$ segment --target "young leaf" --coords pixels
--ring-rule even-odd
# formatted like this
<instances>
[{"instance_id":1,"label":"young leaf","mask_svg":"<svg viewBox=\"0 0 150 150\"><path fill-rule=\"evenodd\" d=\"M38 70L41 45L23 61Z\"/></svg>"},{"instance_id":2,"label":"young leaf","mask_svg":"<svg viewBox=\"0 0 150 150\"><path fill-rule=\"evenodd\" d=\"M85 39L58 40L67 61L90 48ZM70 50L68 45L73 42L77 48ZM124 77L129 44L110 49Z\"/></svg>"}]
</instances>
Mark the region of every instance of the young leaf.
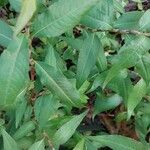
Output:
<instances>
[{"instance_id":1,"label":"young leaf","mask_svg":"<svg viewBox=\"0 0 150 150\"><path fill-rule=\"evenodd\" d=\"M135 37L133 41L132 39L131 42L126 44L119 50L119 54L116 56L116 60L115 64L111 67L107 75L103 85L103 89L119 72L119 71L125 68L128 68L134 66L149 49L150 45L150 39L144 36L137 36L139 37Z\"/></svg>"},{"instance_id":2,"label":"young leaf","mask_svg":"<svg viewBox=\"0 0 150 150\"><path fill-rule=\"evenodd\" d=\"M83 138L82 140L78 142L78 143L73 150L84 150L85 148L85 140Z\"/></svg>"},{"instance_id":3,"label":"young leaf","mask_svg":"<svg viewBox=\"0 0 150 150\"><path fill-rule=\"evenodd\" d=\"M145 31L150 31L150 25L149 27L150 22L149 17L150 19L150 10L148 9L144 14L139 21L140 30Z\"/></svg>"},{"instance_id":4,"label":"young leaf","mask_svg":"<svg viewBox=\"0 0 150 150\"><path fill-rule=\"evenodd\" d=\"M88 33L87 37L84 42L81 50L80 50L78 62L77 67L77 88L80 88L82 85L87 79L97 60L99 51L101 51L100 42L98 38L95 34L89 33Z\"/></svg>"},{"instance_id":5,"label":"young leaf","mask_svg":"<svg viewBox=\"0 0 150 150\"><path fill-rule=\"evenodd\" d=\"M57 68L57 62L54 50L53 46L49 44L46 49L47 50L46 53L45 62L51 66L54 66L52 67Z\"/></svg>"},{"instance_id":6,"label":"young leaf","mask_svg":"<svg viewBox=\"0 0 150 150\"><path fill-rule=\"evenodd\" d=\"M150 81L150 60L149 62L150 58L150 54L146 54L148 55L145 55L140 59L136 65L136 69L137 71L142 77L146 82L148 85Z\"/></svg>"},{"instance_id":7,"label":"young leaf","mask_svg":"<svg viewBox=\"0 0 150 150\"><path fill-rule=\"evenodd\" d=\"M80 50L82 47L84 41L83 40L83 39L74 38L66 37L62 37L63 40L67 42L68 45L77 50Z\"/></svg>"},{"instance_id":8,"label":"young leaf","mask_svg":"<svg viewBox=\"0 0 150 150\"><path fill-rule=\"evenodd\" d=\"M54 115L57 110L59 106L59 102L51 95L44 95L46 96L42 96L37 99L35 103L34 108L35 116L38 122L40 127L43 128L46 124L49 118Z\"/></svg>"},{"instance_id":9,"label":"young leaf","mask_svg":"<svg viewBox=\"0 0 150 150\"><path fill-rule=\"evenodd\" d=\"M122 71L108 83L107 87L119 94L123 99L126 103L129 94L131 90L132 86L132 84L129 77L127 77L127 70L122 70ZM93 91L100 86L101 87L102 87L105 80L106 74L107 76L107 71L104 72L98 75L95 79L91 88L88 92L92 92Z\"/></svg>"},{"instance_id":10,"label":"young leaf","mask_svg":"<svg viewBox=\"0 0 150 150\"><path fill-rule=\"evenodd\" d=\"M39 141L33 144L29 149L30 150L45 150L44 140L40 140L42 141Z\"/></svg>"},{"instance_id":11,"label":"young leaf","mask_svg":"<svg viewBox=\"0 0 150 150\"><path fill-rule=\"evenodd\" d=\"M94 5L97 1L98 0L68 0L58 0L58 1L54 3L49 7L47 11L40 15L38 17L34 22L32 28L34 36L41 36L54 37L58 36L72 28L77 24L79 23L80 19L84 13Z\"/></svg>"},{"instance_id":12,"label":"young leaf","mask_svg":"<svg viewBox=\"0 0 150 150\"><path fill-rule=\"evenodd\" d=\"M114 27L120 29L126 29L130 30L128 29L132 29L136 30L134 29L139 29L139 23L138 23L143 14L143 12L139 11L135 11L133 12L134 11L125 13L114 22Z\"/></svg>"},{"instance_id":13,"label":"young leaf","mask_svg":"<svg viewBox=\"0 0 150 150\"><path fill-rule=\"evenodd\" d=\"M4 146L4 150L19 150L19 148L16 142L6 131L2 129L2 133Z\"/></svg>"},{"instance_id":14,"label":"young leaf","mask_svg":"<svg viewBox=\"0 0 150 150\"><path fill-rule=\"evenodd\" d=\"M78 91L75 88L67 79L62 73L61 71L57 70L53 67L50 66L45 63L40 62L36 62L36 66L37 74L40 76L42 84L45 85L55 94L62 100L67 103L74 106L81 106L80 96Z\"/></svg>"},{"instance_id":15,"label":"young leaf","mask_svg":"<svg viewBox=\"0 0 150 150\"><path fill-rule=\"evenodd\" d=\"M89 139L96 142L100 142L100 143L104 145L102 146L107 146L115 150L147 150L148 147L145 146L141 143L130 138L118 135L103 135L101 136L94 136L89 137Z\"/></svg>"},{"instance_id":16,"label":"young leaf","mask_svg":"<svg viewBox=\"0 0 150 150\"><path fill-rule=\"evenodd\" d=\"M27 100L25 96L26 89L17 97L16 112L16 128L17 128L21 121L26 110L27 104Z\"/></svg>"},{"instance_id":17,"label":"young leaf","mask_svg":"<svg viewBox=\"0 0 150 150\"><path fill-rule=\"evenodd\" d=\"M35 123L32 121L30 121L24 124L15 132L14 136L13 136L15 140L21 139L22 138L35 129Z\"/></svg>"},{"instance_id":18,"label":"young leaf","mask_svg":"<svg viewBox=\"0 0 150 150\"><path fill-rule=\"evenodd\" d=\"M0 45L5 46L3 47L7 47L12 40L13 32L9 25L3 21L1 19L0 21Z\"/></svg>"},{"instance_id":19,"label":"young leaf","mask_svg":"<svg viewBox=\"0 0 150 150\"><path fill-rule=\"evenodd\" d=\"M122 100L122 98L118 95L116 94L112 96L108 98L107 98L100 96L102 97L99 96L96 100L94 107L94 115L95 115L104 111L111 110L109 109L114 109L116 107L121 104Z\"/></svg>"},{"instance_id":20,"label":"young leaf","mask_svg":"<svg viewBox=\"0 0 150 150\"><path fill-rule=\"evenodd\" d=\"M21 11L21 12L17 21L16 26L14 33L14 35L17 35L26 25L32 17L34 13L36 10L36 0L32 0L28 1L29 0L23 0Z\"/></svg>"},{"instance_id":21,"label":"young leaf","mask_svg":"<svg viewBox=\"0 0 150 150\"><path fill-rule=\"evenodd\" d=\"M24 90L25 89L28 82L29 76L28 78L29 64L29 59L28 42L25 36L18 36L20 37L13 40L12 41L8 47L7 50L4 51L0 57L0 99L0 106L5 107L11 105L15 103L16 99Z\"/></svg>"},{"instance_id":22,"label":"young leaf","mask_svg":"<svg viewBox=\"0 0 150 150\"><path fill-rule=\"evenodd\" d=\"M112 29L112 24L114 17L114 9L113 0L100 0L98 4L89 11L89 13L82 18L81 23L89 27L98 29L107 30Z\"/></svg>"},{"instance_id":23,"label":"young leaf","mask_svg":"<svg viewBox=\"0 0 150 150\"><path fill-rule=\"evenodd\" d=\"M142 79L139 81L138 82L133 88L131 91L131 92L128 99L127 106L128 112L127 110L128 114L128 119L131 117L132 113L133 112L135 108L139 103L142 99L144 95L145 95L147 91L147 87L145 81Z\"/></svg>"},{"instance_id":24,"label":"young leaf","mask_svg":"<svg viewBox=\"0 0 150 150\"><path fill-rule=\"evenodd\" d=\"M77 128L80 124L84 117L86 116L87 112L87 111L77 116L74 116L71 120L66 123L60 128L58 129L53 138L54 144L56 148L56 150L59 146L60 145L65 143L69 140L76 130Z\"/></svg>"},{"instance_id":25,"label":"young leaf","mask_svg":"<svg viewBox=\"0 0 150 150\"><path fill-rule=\"evenodd\" d=\"M106 70L107 66L107 63L106 56L105 56L103 47L99 39L99 50L97 56L98 54L97 58L97 62L96 63L97 67L99 70L99 72ZM88 36L86 40L81 39L77 39L76 37L76 39L72 38L61 38L64 40L73 48L81 51L83 47L83 44L85 44L85 42L88 38Z\"/></svg>"}]
</instances>

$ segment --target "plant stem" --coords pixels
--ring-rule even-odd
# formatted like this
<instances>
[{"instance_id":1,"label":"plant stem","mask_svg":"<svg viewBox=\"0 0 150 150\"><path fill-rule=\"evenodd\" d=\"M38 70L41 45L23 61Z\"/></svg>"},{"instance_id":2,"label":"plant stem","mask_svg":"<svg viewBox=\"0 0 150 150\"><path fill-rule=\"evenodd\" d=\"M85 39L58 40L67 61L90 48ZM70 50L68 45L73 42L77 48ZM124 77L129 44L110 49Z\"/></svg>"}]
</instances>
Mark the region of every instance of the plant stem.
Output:
<instances>
[{"instance_id":1,"label":"plant stem","mask_svg":"<svg viewBox=\"0 0 150 150\"><path fill-rule=\"evenodd\" d=\"M123 30L117 29L113 29L111 30L95 30L95 32L104 32L102 31L107 32L109 32L121 34L129 34L142 35L149 37L150 37L150 32L142 32L135 30Z\"/></svg>"}]
</instances>

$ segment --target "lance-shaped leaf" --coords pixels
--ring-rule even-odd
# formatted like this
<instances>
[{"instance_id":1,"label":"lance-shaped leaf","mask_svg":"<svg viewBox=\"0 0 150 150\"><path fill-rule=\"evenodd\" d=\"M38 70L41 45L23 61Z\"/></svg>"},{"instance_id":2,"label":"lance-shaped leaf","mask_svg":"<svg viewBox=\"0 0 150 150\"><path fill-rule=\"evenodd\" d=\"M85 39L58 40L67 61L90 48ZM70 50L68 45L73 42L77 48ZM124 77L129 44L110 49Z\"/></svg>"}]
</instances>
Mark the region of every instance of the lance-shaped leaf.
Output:
<instances>
[{"instance_id":1,"label":"lance-shaped leaf","mask_svg":"<svg viewBox=\"0 0 150 150\"><path fill-rule=\"evenodd\" d=\"M35 123L32 121L28 121L30 122L27 122L20 127L15 133L13 137L14 137L15 140L21 139L22 138L35 129Z\"/></svg>"},{"instance_id":2,"label":"lance-shaped leaf","mask_svg":"<svg viewBox=\"0 0 150 150\"><path fill-rule=\"evenodd\" d=\"M126 29L130 30L128 29L135 29L133 30L138 29L139 29L139 23L138 23L140 19L143 14L143 12L141 11L136 11L132 12L129 12L125 13L114 22L114 27L117 28L122 29Z\"/></svg>"},{"instance_id":3,"label":"lance-shaped leaf","mask_svg":"<svg viewBox=\"0 0 150 150\"><path fill-rule=\"evenodd\" d=\"M121 104L122 100L122 98L118 95L116 94L112 96L107 98L101 95L99 95L99 96L96 100L94 107L94 115L95 115L104 111L105 111L116 108L117 106Z\"/></svg>"},{"instance_id":4,"label":"lance-shaped leaf","mask_svg":"<svg viewBox=\"0 0 150 150\"><path fill-rule=\"evenodd\" d=\"M55 55L55 51L52 45L49 44L46 49L46 51L45 62L51 66L58 68L57 67L57 60Z\"/></svg>"},{"instance_id":5,"label":"lance-shaped leaf","mask_svg":"<svg viewBox=\"0 0 150 150\"><path fill-rule=\"evenodd\" d=\"M89 137L90 140L101 143L103 146L107 146L113 149L114 150L146 150L149 148L145 146L141 143L137 141L130 138L118 135L103 135L101 136L94 136Z\"/></svg>"},{"instance_id":6,"label":"lance-shaped leaf","mask_svg":"<svg viewBox=\"0 0 150 150\"><path fill-rule=\"evenodd\" d=\"M131 117L132 113L137 105L139 104L143 97L146 93L147 91L147 87L145 82L142 78L133 88L130 93L127 104L128 119Z\"/></svg>"},{"instance_id":7,"label":"lance-shaped leaf","mask_svg":"<svg viewBox=\"0 0 150 150\"><path fill-rule=\"evenodd\" d=\"M28 82L29 60L28 42L26 37L22 36L19 37L12 41L8 47L8 49L4 51L0 57L0 99L0 106L4 107L14 104L14 103L16 99L24 90L25 89Z\"/></svg>"},{"instance_id":8,"label":"lance-shaped leaf","mask_svg":"<svg viewBox=\"0 0 150 150\"><path fill-rule=\"evenodd\" d=\"M56 150L59 146L60 145L65 143L69 140L76 130L77 128L80 124L84 117L86 116L87 112L87 111L77 116L74 116L71 120L66 123L60 128L58 129L53 138L54 144L56 148Z\"/></svg>"},{"instance_id":9,"label":"lance-shaped leaf","mask_svg":"<svg viewBox=\"0 0 150 150\"><path fill-rule=\"evenodd\" d=\"M112 29L112 24L114 17L114 9L113 0L100 0L98 4L89 11L89 13L88 13L82 18L81 23L82 23L87 26L93 28L99 29L106 30Z\"/></svg>"},{"instance_id":10,"label":"lance-shaped leaf","mask_svg":"<svg viewBox=\"0 0 150 150\"><path fill-rule=\"evenodd\" d=\"M8 24L1 20L0 21L0 45L5 46L3 47L7 47L10 42L11 42L12 38L13 32L9 25Z\"/></svg>"},{"instance_id":11,"label":"lance-shaped leaf","mask_svg":"<svg viewBox=\"0 0 150 150\"><path fill-rule=\"evenodd\" d=\"M150 22L150 19L149 21L150 15L150 10L148 9L144 14L139 21L139 25L141 30L146 31L150 31L150 24L149 26Z\"/></svg>"},{"instance_id":12,"label":"lance-shaped leaf","mask_svg":"<svg viewBox=\"0 0 150 150\"><path fill-rule=\"evenodd\" d=\"M33 32L34 36L42 36L53 37L58 36L72 28L77 24L79 23L80 19L85 12L91 8L97 1L98 0L59 0L51 5L46 12L38 16L33 24Z\"/></svg>"},{"instance_id":13,"label":"lance-shaped leaf","mask_svg":"<svg viewBox=\"0 0 150 150\"><path fill-rule=\"evenodd\" d=\"M25 112L27 107L27 100L25 95L26 91L26 89L17 97L16 110L16 114L15 112L16 116L15 114L16 120L16 128L17 128L23 118Z\"/></svg>"},{"instance_id":14,"label":"lance-shaped leaf","mask_svg":"<svg viewBox=\"0 0 150 150\"><path fill-rule=\"evenodd\" d=\"M107 66L107 63L106 56L105 56L103 47L100 41L99 42L99 47L98 51L99 50L97 54L98 56L97 55L97 60L96 64L98 69L99 69L100 72L106 70ZM87 43L82 39L79 39L75 38L77 39L73 38L61 38L64 40L73 48L81 51L83 47L83 44ZM89 38L88 36L87 39ZM88 41L87 42L88 44Z\"/></svg>"},{"instance_id":15,"label":"lance-shaped leaf","mask_svg":"<svg viewBox=\"0 0 150 150\"><path fill-rule=\"evenodd\" d=\"M87 37L84 42L81 50L80 50L78 62L77 67L77 88L80 88L84 82L85 82L89 75L91 70L92 70L98 58L98 54L101 50L100 43L100 41L96 35L91 33L88 33Z\"/></svg>"},{"instance_id":16,"label":"lance-shaped leaf","mask_svg":"<svg viewBox=\"0 0 150 150\"><path fill-rule=\"evenodd\" d=\"M28 1L29 0L24 0L22 3L22 5L21 12L17 21L15 30L14 34L16 35L25 27L28 22L32 17L34 13L36 10L36 0L32 0Z\"/></svg>"},{"instance_id":17,"label":"lance-shaped leaf","mask_svg":"<svg viewBox=\"0 0 150 150\"><path fill-rule=\"evenodd\" d=\"M15 140L4 130L2 130L3 141L4 149L5 150L19 150L19 148Z\"/></svg>"},{"instance_id":18,"label":"lance-shaped leaf","mask_svg":"<svg viewBox=\"0 0 150 150\"><path fill-rule=\"evenodd\" d=\"M73 150L84 150L85 148L85 140L83 139L80 141L79 141Z\"/></svg>"},{"instance_id":19,"label":"lance-shaped leaf","mask_svg":"<svg viewBox=\"0 0 150 150\"><path fill-rule=\"evenodd\" d=\"M40 62L36 62L36 69L37 73L40 77L42 83L50 89L53 93L54 94L60 98L60 100L62 100L67 103L76 106L80 106L81 102L79 93L75 88L67 79L62 73L62 72L53 67L49 66L48 64Z\"/></svg>"},{"instance_id":20,"label":"lance-shaped leaf","mask_svg":"<svg viewBox=\"0 0 150 150\"><path fill-rule=\"evenodd\" d=\"M137 71L142 77L146 82L148 85L150 81L150 60L149 62L150 58L150 54L146 54L148 55L145 55L140 59L136 65L136 69Z\"/></svg>"},{"instance_id":21,"label":"lance-shaped leaf","mask_svg":"<svg viewBox=\"0 0 150 150\"><path fill-rule=\"evenodd\" d=\"M30 150L45 150L45 147L44 140L40 140L42 141L39 141L35 143L32 145L31 146L29 149Z\"/></svg>"},{"instance_id":22,"label":"lance-shaped leaf","mask_svg":"<svg viewBox=\"0 0 150 150\"><path fill-rule=\"evenodd\" d=\"M119 53L116 57L115 60L116 60L115 62L108 72L108 73L104 82L103 87L104 88L108 83L111 80L120 72L118 71L125 69L123 68L128 68L133 66L136 65L143 55L149 50L150 44L150 39L146 37L142 36L138 36L138 37L135 36L134 40L131 40L131 42L126 44L120 49Z\"/></svg>"},{"instance_id":23,"label":"lance-shaped leaf","mask_svg":"<svg viewBox=\"0 0 150 150\"><path fill-rule=\"evenodd\" d=\"M51 116L52 118L53 114L54 116L56 112L60 105L58 101L51 95L46 95L39 97L36 101L34 107L35 116L37 120L40 127L41 128L45 127L45 126Z\"/></svg>"}]
</instances>

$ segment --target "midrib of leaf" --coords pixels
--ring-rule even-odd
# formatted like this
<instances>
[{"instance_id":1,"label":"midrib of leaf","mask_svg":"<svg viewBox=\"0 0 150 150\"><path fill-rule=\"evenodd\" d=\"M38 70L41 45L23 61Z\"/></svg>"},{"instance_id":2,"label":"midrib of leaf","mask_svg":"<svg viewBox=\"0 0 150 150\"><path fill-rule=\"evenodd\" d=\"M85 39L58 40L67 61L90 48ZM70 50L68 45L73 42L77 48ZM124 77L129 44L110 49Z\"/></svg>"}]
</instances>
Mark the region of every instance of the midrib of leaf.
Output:
<instances>
[{"instance_id":1,"label":"midrib of leaf","mask_svg":"<svg viewBox=\"0 0 150 150\"><path fill-rule=\"evenodd\" d=\"M14 61L12 62L12 66L10 71L9 72L8 77L6 83L6 88L5 93L4 96L5 94L4 99L6 105L6 100L7 94L9 87L11 74L12 74L15 67L16 62L17 58L18 55L22 44L24 38L22 38L22 41L21 41L19 46L18 46L16 54L14 58Z\"/></svg>"},{"instance_id":2,"label":"midrib of leaf","mask_svg":"<svg viewBox=\"0 0 150 150\"><path fill-rule=\"evenodd\" d=\"M7 39L11 41L12 39L8 37L3 34L0 33L0 36L5 37L3 38Z\"/></svg>"},{"instance_id":3,"label":"midrib of leaf","mask_svg":"<svg viewBox=\"0 0 150 150\"><path fill-rule=\"evenodd\" d=\"M48 78L60 91L71 103L71 104L75 105L74 104L70 98L69 98L67 94L66 96L66 93L60 88L62 87L59 87L57 83L56 84L55 80L52 79L54 78L51 78L45 69L43 69L41 65L36 62L37 65L42 69L44 73Z\"/></svg>"},{"instance_id":4,"label":"midrib of leaf","mask_svg":"<svg viewBox=\"0 0 150 150\"><path fill-rule=\"evenodd\" d=\"M21 97L22 93L24 93L26 91L27 87L24 88L24 89L20 91L21 92L17 95L16 100L20 95Z\"/></svg>"},{"instance_id":5,"label":"midrib of leaf","mask_svg":"<svg viewBox=\"0 0 150 150\"><path fill-rule=\"evenodd\" d=\"M91 50L94 40L95 35L93 35L92 40L88 53L88 57L87 58L89 57L89 54ZM88 58L87 60L86 58L86 62L84 62L83 68L80 75L82 76L83 75L85 66L86 66ZM92 54L93 54L93 53L92 52Z\"/></svg>"},{"instance_id":6,"label":"midrib of leaf","mask_svg":"<svg viewBox=\"0 0 150 150\"><path fill-rule=\"evenodd\" d=\"M73 14L74 12L76 12L81 9L82 7L80 7L76 9L65 14L66 16L62 16L55 20L54 20L50 23L44 27L42 28L33 35L33 38L37 34L43 30L47 28L53 24L60 21L62 18L65 18L71 15L71 14ZM86 4L87 5L87 4ZM83 7L84 7L84 6ZM74 18L75 19L75 18Z\"/></svg>"}]
</instances>

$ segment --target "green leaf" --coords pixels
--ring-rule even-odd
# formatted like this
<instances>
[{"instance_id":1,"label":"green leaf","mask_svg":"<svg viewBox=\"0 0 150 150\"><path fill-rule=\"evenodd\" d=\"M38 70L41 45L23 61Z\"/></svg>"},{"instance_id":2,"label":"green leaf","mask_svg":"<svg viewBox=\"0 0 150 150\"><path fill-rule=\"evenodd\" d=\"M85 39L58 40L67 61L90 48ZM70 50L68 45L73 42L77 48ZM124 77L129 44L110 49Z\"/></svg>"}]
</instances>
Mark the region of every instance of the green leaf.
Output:
<instances>
[{"instance_id":1,"label":"green leaf","mask_svg":"<svg viewBox=\"0 0 150 150\"><path fill-rule=\"evenodd\" d=\"M0 2L0 6L2 6L6 5L8 1L6 0L1 0Z\"/></svg>"},{"instance_id":2,"label":"green leaf","mask_svg":"<svg viewBox=\"0 0 150 150\"><path fill-rule=\"evenodd\" d=\"M18 96L25 90L28 83L29 77L28 78L29 64L29 59L28 42L26 37L22 36L20 36L20 37L13 40L12 41L8 47L7 50L4 51L0 57L0 100L0 104L1 108L6 107L12 105L16 102Z\"/></svg>"},{"instance_id":3,"label":"green leaf","mask_svg":"<svg viewBox=\"0 0 150 150\"><path fill-rule=\"evenodd\" d=\"M55 50L51 44L48 44L47 48L46 46L46 51L45 62L51 66L52 66L56 69L58 69L62 71L62 72L66 71L65 61L61 58L59 53Z\"/></svg>"},{"instance_id":4,"label":"green leaf","mask_svg":"<svg viewBox=\"0 0 150 150\"><path fill-rule=\"evenodd\" d=\"M53 138L54 146L55 144L56 150L59 146L60 145L66 143L72 136L76 130L77 128L80 124L84 117L86 116L87 112L87 111L77 116L75 116L66 123L60 128L58 129Z\"/></svg>"},{"instance_id":5,"label":"green leaf","mask_svg":"<svg viewBox=\"0 0 150 150\"><path fill-rule=\"evenodd\" d=\"M81 50L80 51L78 60L77 69L77 88L80 88L82 85L87 79L96 62L98 58L98 54L100 50L101 52L100 42L98 38L95 34L89 33L88 33L87 37L84 42Z\"/></svg>"},{"instance_id":6,"label":"green leaf","mask_svg":"<svg viewBox=\"0 0 150 150\"><path fill-rule=\"evenodd\" d=\"M30 121L24 124L15 132L14 136L13 136L15 140L21 139L22 138L35 129L35 123L32 121Z\"/></svg>"},{"instance_id":7,"label":"green leaf","mask_svg":"<svg viewBox=\"0 0 150 150\"><path fill-rule=\"evenodd\" d=\"M96 64L100 72L104 71L104 69L105 71L107 67L107 63L106 56L105 56L103 47L99 39L99 51L97 55L99 56L97 56L97 60ZM87 40L87 44L88 42L88 38L89 38L88 36L85 40L81 39L70 38L66 37L68 38L61 38L64 40L73 48L78 50L82 51L83 46L85 46ZM97 40L97 37L96 38Z\"/></svg>"},{"instance_id":8,"label":"green leaf","mask_svg":"<svg viewBox=\"0 0 150 150\"><path fill-rule=\"evenodd\" d=\"M4 145L4 150L19 150L19 148L15 140L4 130L2 130L3 141Z\"/></svg>"},{"instance_id":9,"label":"green leaf","mask_svg":"<svg viewBox=\"0 0 150 150\"><path fill-rule=\"evenodd\" d=\"M124 8L120 2L119 4L117 0L113 0L115 10L121 13L124 13Z\"/></svg>"},{"instance_id":10,"label":"green leaf","mask_svg":"<svg viewBox=\"0 0 150 150\"><path fill-rule=\"evenodd\" d=\"M42 96L37 99L35 103L34 108L35 116L39 124L39 125L41 128L45 127L45 126L51 116L52 118L53 114L54 116L56 112L59 107L59 102L51 95L44 95L46 96Z\"/></svg>"},{"instance_id":11,"label":"green leaf","mask_svg":"<svg viewBox=\"0 0 150 150\"><path fill-rule=\"evenodd\" d=\"M78 91L75 88L60 71L44 63L40 62L36 62L36 67L37 73L40 77L41 78L41 82L49 88L53 93L54 94L58 96L59 98L65 102L70 105L77 106L81 106L80 96Z\"/></svg>"},{"instance_id":12,"label":"green leaf","mask_svg":"<svg viewBox=\"0 0 150 150\"><path fill-rule=\"evenodd\" d=\"M98 55L97 61L96 64L97 67L99 72L102 72L106 70L107 68L107 61L104 51L101 41L99 44L100 49L99 47L99 51L97 55Z\"/></svg>"},{"instance_id":13,"label":"green leaf","mask_svg":"<svg viewBox=\"0 0 150 150\"><path fill-rule=\"evenodd\" d=\"M98 98L96 100L94 107L94 115L95 115L104 111L105 111L116 108L117 106L121 104L122 100L122 98L118 95L116 94L107 98L101 95L102 96L98 96Z\"/></svg>"},{"instance_id":14,"label":"green leaf","mask_svg":"<svg viewBox=\"0 0 150 150\"><path fill-rule=\"evenodd\" d=\"M42 141L39 141L33 144L29 149L30 150L45 150L44 140L40 140Z\"/></svg>"},{"instance_id":15,"label":"green leaf","mask_svg":"<svg viewBox=\"0 0 150 150\"><path fill-rule=\"evenodd\" d=\"M149 26L150 22L150 19L149 21L150 15L150 10L148 9L144 14L139 21L140 30L145 31L150 31L150 24Z\"/></svg>"},{"instance_id":16,"label":"green leaf","mask_svg":"<svg viewBox=\"0 0 150 150\"><path fill-rule=\"evenodd\" d=\"M139 37L135 37L133 41L132 39L131 42L126 44L119 50L119 54L116 56L115 60L116 60L112 67L110 68L105 80L104 85L103 83L103 88L120 72L118 71L125 69L123 68L128 68L133 66L136 65L143 55L149 50L150 44L150 39L146 37L142 36L137 36Z\"/></svg>"},{"instance_id":17,"label":"green leaf","mask_svg":"<svg viewBox=\"0 0 150 150\"><path fill-rule=\"evenodd\" d=\"M31 136L27 136L29 137L25 137L21 139L17 140L17 144L18 144L20 149L22 150L25 149L23 150L28 150L30 146L34 143L34 138Z\"/></svg>"},{"instance_id":18,"label":"green leaf","mask_svg":"<svg viewBox=\"0 0 150 150\"><path fill-rule=\"evenodd\" d=\"M47 50L46 53L45 62L51 66L54 66L52 67L57 68L57 62L54 50L53 46L49 44L46 49Z\"/></svg>"},{"instance_id":19,"label":"green leaf","mask_svg":"<svg viewBox=\"0 0 150 150\"><path fill-rule=\"evenodd\" d=\"M107 146L115 150L147 150L146 146L145 146L141 143L130 138L118 135L103 135L101 136L92 136L88 138L91 140L97 142L99 142L105 146Z\"/></svg>"},{"instance_id":20,"label":"green leaf","mask_svg":"<svg viewBox=\"0 0 150 150\"><path fill-rule=\"evenodd\" d=\"M22 3L23 0L9 0L11 6L16 12L20 12Z\"/></svg>"},{"instance_id":21,"label":"green leaf","mask_svg":"<svg viewBox=\"0 0 150 150\"><path fill-rule=\"evenodd\" d=\"M149 62L150 58L150 54L147 54L145 55L140 59L136 65L136 69L137 71L142 77L146 82L148 85L150 81L150 60Z\"/></svg>"},{"instance_id":22,"label":"green leaf","mask_svg":"<svg viewBox=\"0 0 150 150\"><path fill-rule=\"evenodd\" d=\"M120 29L125 29L129 30L131 29L135 30L136 28L138 31L139 27L139 21L143 14L143 12L139 11L135 11L133 12L133 11L131 12L123 13L123 15L117 19L114 23L114 27Z\"/></svg>"},{"instance_id":23,"label":"green leaf","mask_svg":"<svg viewBox=\"0 0 150 150\"><path fill-rule=\"evenodd\" d=\"M127 77L127 70L125 69L121 71L115 76L117 77L115 77L108 83L107 88L108 88L114 91L120 95L123 99L126 104L128 97L128 96L131 90L132 86L132 84L129 77ZM93 91L99 87L101 87L102 89L103 85L103 84L108 73L108 71L106 71L98 75L95 79L91 88L88 92L88 93Z\"/></svg>"},{"instance_id":24,"label":"green leaf","mask_svg":"<svg viewBox=\"0 0 150 150\"><path fill-rule=\"evenodd\" d=\"M25 96L26 89L17 97L16 112L16 128L17 128L23 118L23 116L26 110L27 106L27 100Z\"/></svg>"},{"instance_id":25,"label":"green leaf","mask_svg":"<svg viewBox=\"0 0 150 150\"><path fill-rule=\"evenodd\" d=\"M147 87L145 82L142 78L133 88L130 93L127 104L127 107L128 119L131 117L132 113L137 105L139 104L143 97L143 95L144 97L147 91Z\"/></svg>"},{"instance_id":26,"label":"green leaf","mask_svg":"<svg viewBox=\"0 0 150 150\"><path fill-rule=\"evenodd\" d=\"M32 17L34 13L36 10L36 0L30 0L30 2L27 0L23 0L21 11L17 21L16 26L14 33L14 35L16 35L25 27Z\"/></svg>"},{"instance_id":27,"label":"green leaf","mask_svg":"<svg viewBox=\"0 0 150 150\"><path fill-rule=\"evenodd\" d=\"M58 36L74 27L75 25L79 23L80 19L84 13L92 7L97 1L98 0L75 0L77 1L71 0L59 0L51 5L48 9L47 11L40 15L36 19L36 21L34 21L32 28L34 36L41 36L54 37Z\"/></svg>"},{"instance_id":28,"label":"green leaf","mask_svg":"<svg viewBox=\"0 0 150 150\"><path fill-rule=\"evenodd\" d=\"M85 140L83 138L82 140L78 142L78 143L73 150L85 150Z\"/></svg>"},{"instance_id":29,"label":"green leaf","mask_svg":"<svg viewBox=\"0 0 150 150\"><path fill-rule=\"evenodd\" d=\"M66 37L62 37L63 40L67 42L67 44L71 46L73 48L79 50L81 49L84 41L83 40L83 39L74 38Z\"/></svg>"},{"instance_id":30,"label":"green leaf","mask_svg":"<svg viewBox=\"0 0 150 150\"><path fill-rule=\"evenodd\" d=\"M13 32L9 25L3 21L1 19L0 21L0 45L5 46L3 47L7 47L12 40Z\"/></svg>"},{"instance_id":31,"label":"green leaf","mask_svg":"<svg viewBox=\"0 0 150 150\"><path fill-rule=\"evenodd\" d=\"M107 30L112 29L112 23L114 19L114 9L113 0L100 0L98 4L89 11L89 13L88 13L82 18L81 23L91 28L98 29Z\"/></svg>"}]
</instances>

